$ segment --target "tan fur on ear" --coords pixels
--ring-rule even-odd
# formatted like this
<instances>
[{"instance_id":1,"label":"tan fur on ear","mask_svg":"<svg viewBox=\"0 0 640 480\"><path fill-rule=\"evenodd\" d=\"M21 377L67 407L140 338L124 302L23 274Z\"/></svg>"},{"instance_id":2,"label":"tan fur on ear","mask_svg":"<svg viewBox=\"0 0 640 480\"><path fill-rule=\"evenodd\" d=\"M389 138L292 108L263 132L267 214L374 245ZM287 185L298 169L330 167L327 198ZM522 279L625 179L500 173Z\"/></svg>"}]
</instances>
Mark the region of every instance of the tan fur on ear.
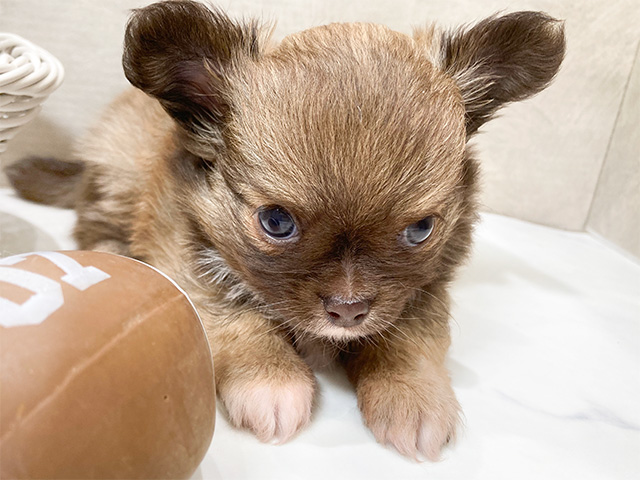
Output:
<instances>
[{"instance_id":1,"label":"tan fur on ear","mask_svg":"<svg viewBox=\"0 0 640 480\"><path fill-rule=\"evenodd\" d=\"M467 136L472 135L480 126L491 118L498 109L509 102L520 101L537 93L546 88L558 71L564 57L565 41L563 23L541 12L518 12L510 14L490 17L471 27L466 27L443 33L441 43L441 68L455 79L461 90L467 113Z\"/></svg>"}]
</instances>

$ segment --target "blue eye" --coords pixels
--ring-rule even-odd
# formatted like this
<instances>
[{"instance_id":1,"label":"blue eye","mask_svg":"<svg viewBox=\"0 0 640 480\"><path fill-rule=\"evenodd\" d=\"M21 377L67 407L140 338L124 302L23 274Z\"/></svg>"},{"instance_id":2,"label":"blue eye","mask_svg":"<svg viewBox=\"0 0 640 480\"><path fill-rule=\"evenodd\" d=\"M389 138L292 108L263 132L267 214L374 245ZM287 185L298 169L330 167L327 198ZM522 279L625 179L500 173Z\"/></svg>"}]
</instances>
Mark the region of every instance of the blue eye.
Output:
<instances>
[{"instance_id":1,"label":"blue eye","mask_svg":"<svg viewBox=\"0 0 640 480\"><path fill-rule=\"evenodd\" d=\"M259 210L258 214L258 218L260 225L266 234L274 239L283 240L293 238L297 233L297 229L293 219L287 211L280 207L269 207Z\"/></svg>"},{"instance_id":2,"label":"blue eye","mask_svg":"<svg viewBox=\"0 0 640 480\"><path fill-rule=\"evenodd\" d=\"M408 226L404 231L404 236L408 244L412 246L415 246L425 241L430 236L433 231L435 223L435 218L432 216L428 216L421 220Z\"/></svg>"}]
</instances>

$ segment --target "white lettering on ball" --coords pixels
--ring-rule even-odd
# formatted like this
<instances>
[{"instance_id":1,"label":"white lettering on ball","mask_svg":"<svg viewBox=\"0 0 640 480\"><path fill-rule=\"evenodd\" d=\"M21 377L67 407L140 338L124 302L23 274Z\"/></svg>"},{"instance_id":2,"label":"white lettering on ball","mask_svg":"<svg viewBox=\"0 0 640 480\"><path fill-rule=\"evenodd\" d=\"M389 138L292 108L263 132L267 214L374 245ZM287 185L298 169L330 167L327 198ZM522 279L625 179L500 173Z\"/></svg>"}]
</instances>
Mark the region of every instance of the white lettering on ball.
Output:
<instances>
[{"instance_id":1,"label":"white lettering on ball","mask_svg":"<svg viewBox=\"0 0 640 480\"><path fill-rule=\"evenodd\" d=\"M62 281L82 291L109 278L111 276L95 267L91 266L84 267L76 261L68 256L58 252L38 252L17 255L0 260L0 280L7 283L35 292L25 303L18 304L0 296L0 326L9 327L40 324L65 303L60 283L42 275L32 272L20 269L17 265L31 255L38 255L48 260L64 271L65 275L61 277Z\"/></svg>"}]
</instances>

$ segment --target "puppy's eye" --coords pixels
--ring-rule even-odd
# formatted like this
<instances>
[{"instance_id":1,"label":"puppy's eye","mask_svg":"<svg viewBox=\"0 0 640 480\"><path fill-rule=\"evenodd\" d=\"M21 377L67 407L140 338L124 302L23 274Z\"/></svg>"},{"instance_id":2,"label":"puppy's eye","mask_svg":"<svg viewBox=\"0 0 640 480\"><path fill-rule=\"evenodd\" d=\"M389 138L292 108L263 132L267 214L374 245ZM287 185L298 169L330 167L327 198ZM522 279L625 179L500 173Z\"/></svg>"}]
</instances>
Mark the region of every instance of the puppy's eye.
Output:
<instances>
[{"instance_id":1,"label":"puppy's eye","mask_svg":"<svg viewBox=\"0 0 640 480\"><path fill-rule=\"evenodd\" d=\"M291 215L281 207L267 207L259 210L257 214L260 225L266 234L271 237L278 240L286 240L295 237L297 233L297 228Z\"/></svg>"},{"instance_id":2,"label":"puppy's eye","mask_svg":"<svg viewBox=\"0 0 640 480\"><path fill-rule=\"evenodd\" d=\"M430 236L433 231L435 223L435 220L434 216L428 216L421 220L408 226L404 231L404 237L407 243L412 246L415 246L425 241Z\"/></svg>"}]
</instances>

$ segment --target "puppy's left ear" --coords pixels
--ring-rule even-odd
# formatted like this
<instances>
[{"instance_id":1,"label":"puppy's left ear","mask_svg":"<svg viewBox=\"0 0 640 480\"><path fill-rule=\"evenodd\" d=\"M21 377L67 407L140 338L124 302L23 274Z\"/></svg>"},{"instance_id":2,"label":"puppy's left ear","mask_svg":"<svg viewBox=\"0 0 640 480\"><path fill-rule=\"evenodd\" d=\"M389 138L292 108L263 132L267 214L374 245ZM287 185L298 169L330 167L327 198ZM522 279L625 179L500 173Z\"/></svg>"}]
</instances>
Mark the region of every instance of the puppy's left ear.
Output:
<instances>
[{"instance_id":1,"label":"puppy's left ear","mask_svg":"<svg viewBox=\"0 0 640 480\"><path fill-rule=\"evenodd\" d=\"M541 12L519 12L500 16L489 17L471 28L445 33L442 39L441 68L453 77L461 89L467 116L466 122L467 136L473 135L483 123L489 120L500 107L507 103L522 100L539 92L547 86L556 74L564 57L565 41L563 23Z\"/></svg>"}]
</instances>

